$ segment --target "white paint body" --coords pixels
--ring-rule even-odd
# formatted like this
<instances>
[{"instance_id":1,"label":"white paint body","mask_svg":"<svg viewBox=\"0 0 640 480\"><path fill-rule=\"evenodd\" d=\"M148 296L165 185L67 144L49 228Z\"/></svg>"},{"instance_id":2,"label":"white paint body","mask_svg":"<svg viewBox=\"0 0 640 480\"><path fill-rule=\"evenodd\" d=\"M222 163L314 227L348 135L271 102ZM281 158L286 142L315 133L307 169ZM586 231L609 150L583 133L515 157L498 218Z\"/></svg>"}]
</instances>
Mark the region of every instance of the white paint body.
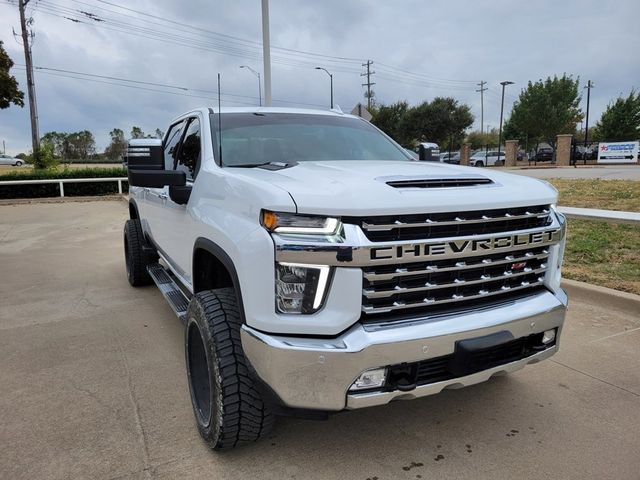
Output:
<instances>
[{"instance_id":1,"label":"white paint body","mask_svg":"<svg viewBox=\"0 0 640 480\"><path fill-rule=\"evenodd\" d=\"M178 205L168 198L168 187L162 189L131 187L130 192L138 208L144 231L159 248L171 268L183 281L186 287L192 290L193 252L196 239L202 237L210 240L226 252L236 268L241 289L247 325L257 330L279 334L336 335L354 325L360 317L363 282L361 268L336 267L324 307L319 312L309 315L287 315L275 313L274 243L269 233L260 225L259 218L262 209L283 212L318 214L338 217L349 216L406 214L491 209L556 203L557 192L544 181L485 169L481 174L493 180L493 185L458 188L426 189L398 189L389 187L383 180L387 178L416 178L432 175L479 174L477 169L434 162L348 161L303 162L293 167L275 171L256 168L222 168L215 162L208 108L191 111L175 120L197 115L202 125L202 161L189 202L185 205ZM305 113L311 115L344 115L336 112L256 107L252 109L223 109L223 112L272 112Z\"/></svg>"}]
</instances>

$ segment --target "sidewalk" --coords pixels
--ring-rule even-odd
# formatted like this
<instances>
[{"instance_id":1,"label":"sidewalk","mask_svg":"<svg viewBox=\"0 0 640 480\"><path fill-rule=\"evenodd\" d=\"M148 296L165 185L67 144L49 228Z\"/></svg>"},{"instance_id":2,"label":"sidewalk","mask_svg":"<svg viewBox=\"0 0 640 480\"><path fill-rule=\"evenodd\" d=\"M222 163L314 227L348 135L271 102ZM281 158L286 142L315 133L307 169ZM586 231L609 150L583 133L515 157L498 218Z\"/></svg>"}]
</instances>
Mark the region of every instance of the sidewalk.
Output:
<instances>
[{"instance_id":1,"label":"sidewalk","mask_svg":"<svg viewBox=\"0 0 640 480\"><path fill-rule=\"evenodd\" d=\"M619 211L585 208L567 207L559 206L558 210L568 217L592 220L597 220L618 223L623 223L640 225L640 212L634 212Z\"/></svg>"}]
</instances>

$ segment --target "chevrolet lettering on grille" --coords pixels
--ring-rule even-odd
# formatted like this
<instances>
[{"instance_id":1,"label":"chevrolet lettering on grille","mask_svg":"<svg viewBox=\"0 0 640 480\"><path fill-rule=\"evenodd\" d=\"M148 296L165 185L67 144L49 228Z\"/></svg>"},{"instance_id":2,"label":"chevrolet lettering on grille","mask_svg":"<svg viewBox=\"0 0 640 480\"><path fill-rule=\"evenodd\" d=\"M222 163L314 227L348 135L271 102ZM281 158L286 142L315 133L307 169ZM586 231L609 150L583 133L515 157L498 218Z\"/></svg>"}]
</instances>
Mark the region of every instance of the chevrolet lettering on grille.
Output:
<instances>
[{"instance_id":1,"label":"chevrolet lettering on grille","mask_svg":"<svg viewBox=\"0 0 640 480\"><path fill-rule=\"evenodd\" d=\"M510 250L535 246L544 245L558 241L561 235L560 229L546 231L507 235L494 236L487 238L475 239L455 240L432 243L417 243L389 246L373 247L369 249L371 262L386 262L397 260L401 261L416 260L444 256L448 258L459 256L465 256L479 252L487 253L496 252L506 249Z\"/></svg>"}]
</instances>

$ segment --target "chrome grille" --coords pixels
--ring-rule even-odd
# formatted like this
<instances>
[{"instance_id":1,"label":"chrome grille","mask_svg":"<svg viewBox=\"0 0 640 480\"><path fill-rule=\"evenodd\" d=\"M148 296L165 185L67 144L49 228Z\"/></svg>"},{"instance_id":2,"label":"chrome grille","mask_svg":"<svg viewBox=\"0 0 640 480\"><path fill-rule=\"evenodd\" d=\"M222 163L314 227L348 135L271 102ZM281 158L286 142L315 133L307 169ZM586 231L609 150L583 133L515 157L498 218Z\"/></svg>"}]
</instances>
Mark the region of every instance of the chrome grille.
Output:
<instances>
[{"instance_id":1,"label":"chrome grille","mask_svg":"<svg viewBox=\"0 0 640 480\"><path fill-rule=\"evenodd\" d=\"M461 212L375 217L355 217L343 218L344 223L353 223L359 225L368 239L375 242L397 241L491 234L537 228L544 227L552 223L550 205L536 205L538 206L519 207L481 211L467 211Z\"/></svg>"},{"instance_id":2,"label":"chrome grille","mask_svg":"<svg viewBox=\"0 0 640 480\"><path fill-rule=\"evenodd\" d=\"M399 266L385 265L363 268L363 281L362 310L365 317L376 318L382 315L410 310L412 314L422 311L426 314L438 312L444 309L448 311L476 306L506 299L515 295L526 295L542 288L547 268L549 253L548 247L540 247L509 253L495 254L486 256L412 263Z\"/></svg>"}]
</instances>

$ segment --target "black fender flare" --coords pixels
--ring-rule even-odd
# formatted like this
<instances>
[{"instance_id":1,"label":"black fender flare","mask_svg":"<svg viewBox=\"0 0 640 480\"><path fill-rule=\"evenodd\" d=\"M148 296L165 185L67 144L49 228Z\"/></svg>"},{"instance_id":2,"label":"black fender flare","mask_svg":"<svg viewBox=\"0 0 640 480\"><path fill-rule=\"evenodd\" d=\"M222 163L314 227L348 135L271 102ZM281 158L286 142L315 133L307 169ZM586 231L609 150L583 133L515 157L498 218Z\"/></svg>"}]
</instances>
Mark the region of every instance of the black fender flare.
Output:
<instances>
[{"instance_id":1,"label":"black fender flare","mask_svg":"<svg viewBox=\"0 0 640 480\"><path fill-rule=\"evenodd\" d=\"M226 252L218 245L209 239L202 237L198 237L194 243L192 263L192 270L195 270L195 255L197 250L203 250L207 252L217 259L226 269L228 271L237 298L241 319L243 324L246 324L246 319L244 310L244 306L241 288L236 268L232 260ZM192 278L194 282L193 286L195 294L197 292L195 282L195 276L192 271Z\"/></svg>"},{"instance_id":2,"label":"black fender flare","mask_svg":"<svg viewBox=\"0 0 640 480\"><path fill-rule=\"evenodd\" d=\"M129 213L130 219L136 219L140 220L139 210L137 205L134 199L130 197L129 202Z\"/></svg>"}]
</instances>

